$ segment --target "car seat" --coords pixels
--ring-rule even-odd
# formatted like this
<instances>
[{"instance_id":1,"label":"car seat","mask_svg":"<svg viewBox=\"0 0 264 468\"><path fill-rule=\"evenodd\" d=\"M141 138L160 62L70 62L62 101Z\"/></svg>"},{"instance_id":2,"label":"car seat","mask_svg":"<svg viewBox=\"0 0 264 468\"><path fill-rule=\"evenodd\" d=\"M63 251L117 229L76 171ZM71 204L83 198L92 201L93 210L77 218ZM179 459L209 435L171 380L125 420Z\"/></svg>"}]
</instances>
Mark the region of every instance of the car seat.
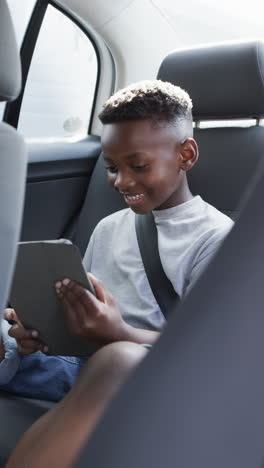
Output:
<instances>
[{"instance_id":1,"label":"car seat","mask_svg":"<svg viewBox=\"0 0 264 468\"><path fill-rule=\"evenodd\" d=\"M8 298L9 289L16 257L17 243L19 238L23 207L26 174L27 158L26 146L21 136L18 135L15 129L4 123L0 123L0 197L1 201L0 216L0 253L1 257L0 266L0 273L1 277L0 288L0 320L2 317L2 312L6 305ZM21 76L20 61L9 11L5 0L1 0L0 5L0 61L1 65L0 72L0 102L14 100L20 91ZM12 424L8 427L7 421L13 420L8 411L8 402L0 396L0 406L4 408L4 413L0 408L1 434L7 431L15 431L15 427ZM2 441L0 437L0 466L2 459Z\"/></svg>"},{"instance_id":2,"label":"car seat","mask_svg":"<svg viewBox=\"0 0 264 468\"><path fill-rule=\"evenodd\" d=\"M264 327L263 292L264 264L264 166L261 175L251 196L233 229L215 258L173 317L160 340L124 386L112 403L74 466L80 468L91 466L95 468L144 468L148 466L153 468L260 468L264 466L263 434L264 430L264 376L263 367L264 345L263 333Z\"/></svg>"},{"instance_id":3,"label":"car seat","mask_svg":"<svg viewBox=\"0 0 264 468\"><path fill-rule=\"evenodd\" d=\"M26 147L23 140L12 127L4 123L0 123L0 198L2 202L0 212L0 252L1 256L0 267L0 274L1 278L0 287L0 316L7 301L9 288L15 261L17 242L19 237L23 206L27 158ZM1 65L0 72L0 101L8 101L14 99L18 94L20 87L21 73L19 60L15 40L14 32L10 25L11 21L6 1L0 1L0 61Z\"/></svg>"}]
</instances>

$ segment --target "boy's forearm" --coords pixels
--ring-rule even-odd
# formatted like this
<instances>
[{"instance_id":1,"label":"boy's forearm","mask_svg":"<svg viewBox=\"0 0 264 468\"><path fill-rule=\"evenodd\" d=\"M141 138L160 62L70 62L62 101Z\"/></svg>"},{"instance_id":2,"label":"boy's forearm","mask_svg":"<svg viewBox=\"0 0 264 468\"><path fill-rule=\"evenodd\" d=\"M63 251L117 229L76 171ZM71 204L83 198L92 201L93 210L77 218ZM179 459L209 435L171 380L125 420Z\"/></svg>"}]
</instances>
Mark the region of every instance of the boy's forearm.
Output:
<instances>
[{"instance_id":1,"label":"boy's forearm","mask_svg":"<svg viewBox=\"0 0 264 468\"><path fill-rule=\"evenodd\" d=\"M159 338L161 333L156 331L149 330L137 328L131 326L124 322L124 326L122 331L122 335L121 339L124 341L129 341L140 344L154 344L157 339Z\"/></svg>"}]
</instances>

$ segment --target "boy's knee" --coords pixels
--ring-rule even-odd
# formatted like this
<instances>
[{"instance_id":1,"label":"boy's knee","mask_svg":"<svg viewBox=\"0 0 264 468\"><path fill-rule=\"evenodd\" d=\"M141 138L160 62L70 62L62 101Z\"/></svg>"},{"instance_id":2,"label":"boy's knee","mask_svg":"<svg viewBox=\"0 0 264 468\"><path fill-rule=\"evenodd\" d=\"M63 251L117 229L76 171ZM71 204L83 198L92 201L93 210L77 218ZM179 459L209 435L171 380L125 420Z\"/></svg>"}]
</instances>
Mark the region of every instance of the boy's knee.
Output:
<instances>
[{"instance_id":1,"label":"boy's knee","mask_svg":"<svg viewBox=\"0 0 264 468\"><path fill-rule=\"evenodd\" d=\"M135 343L123 341L125 342L117 342L106 345L98 351L88 360L86 369L83 369L83 376L84 380L89 379L87 380L93 379L96 384L109 386L121 384L137 366L146 355L147 351L143 346Z\"/></svg>"},{"instance_id":2,"label":"boy's knee","mask_svg":"<svg viewBox=\"0 0 264 468\"><path fill-rule=\"evenodd\" d=\"M91 357L83 369L77 382L73 390L73 394L77 394L79 403L81 400L85 406L87 399L90 403L93 401L94 406L102 402L108 401L111 397L127 379L127 378L147 354L147 350L141 345L130 342L116 342L104 346Z\"/></svg>"},{"instance_id":3,"label":"boy's knee","mask_svg":"<svg viewBox=\"0 0 264 468\"><path fill-rule=\"evenodd\" d=\"M98 365L102 364L102 367L106 367L110 370L116 371L120 373L128 373L133 370L147 354L147 351L142 345L130 342L121 341L109 344L100 349L93 357L94 360L96 360Z\"/></svg>"}]
</instances>

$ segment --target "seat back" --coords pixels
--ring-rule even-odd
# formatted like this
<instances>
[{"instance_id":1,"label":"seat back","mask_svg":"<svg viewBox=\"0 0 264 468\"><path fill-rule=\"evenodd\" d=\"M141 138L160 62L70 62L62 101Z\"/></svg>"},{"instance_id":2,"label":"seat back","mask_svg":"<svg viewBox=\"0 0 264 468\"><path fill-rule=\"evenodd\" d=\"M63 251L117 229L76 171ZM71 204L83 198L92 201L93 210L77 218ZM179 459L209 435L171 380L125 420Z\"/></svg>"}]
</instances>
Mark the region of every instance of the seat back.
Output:
<instances>
[{"instance_id":1,"label":"seat back","mask_svg":"<svg viewBox=\"0 0 264 468\"><path fill-rule=\"evenodd\" d=\"M169 81L184 88L190 95L193 101L193 116L196 127L194 131L194 136L198 143L200 151L200 160L188 175L191 190L195 194L199 194L207 201L222 211L235 218L241 196L263 157L264 127L259 125L259 120L264 116L264 88L263 84L264 70L264 43L259 41L252 41L241 43L231 43L172 52L163 60L158 73L158 78L165 81ZM237 126L237 119L254 119L250 126ZM198 128L202 121L210 124L210 128ZM221 128L217 126L221 120Z\"/></svg>"},{"instance_id":2,"label":"seat back","mask_svg":"<svg viewBox=\"0 0 264 468\"><path fill-rule=\"evenodd\" d=\"M111 188L107 182L102 153L99 157L92 174L85 199L79 218L76 231L72 239L72 240L78 247L82 255L84 255L86 249L91 235L95 227L101 219L116 211L120 210L127 207L122 196Z\"/></svg>"},{"instance_id":3,"label":"seat back","mask_svg":"<svg viewBox=\"0 0 264 468\"><path fill-rule=\"evenodd\" d=\"M157 344L117 396L93 434L75 467L142 468L149 466L153 468L194 468L237 468L262 467L264 460L263 438L264 428L264 408L263 404L264 384L263 362L264 350L263 330L264 326L263 299L264 257L264 215L263 210L264 188L264 167L262 175L246 207L242 212L234 228L210 266L194 287L176 315L172 313L171 321Z\"/></svg>"},{"instance_id":4,"label":"seat back","mask_svg":"<svg viewBox=\"0 0 264 468\"><path fill-rule=\"evenodd\" d=\"M21 136L18 135L15 129L4 123L0 123L0 198L1 202L0 213L0 297L0 317L1 319L3 308L6 306L11 279L14 266L17 246L17 242L19 238L23 206L26 172L27 154L25 144ZM17 47L12 23L9 11L5 0L1 0L0 7L0 101L8 101L14 99L19 92L21 80L21 73L19 55Z\"/></svg>"}]
</instances>

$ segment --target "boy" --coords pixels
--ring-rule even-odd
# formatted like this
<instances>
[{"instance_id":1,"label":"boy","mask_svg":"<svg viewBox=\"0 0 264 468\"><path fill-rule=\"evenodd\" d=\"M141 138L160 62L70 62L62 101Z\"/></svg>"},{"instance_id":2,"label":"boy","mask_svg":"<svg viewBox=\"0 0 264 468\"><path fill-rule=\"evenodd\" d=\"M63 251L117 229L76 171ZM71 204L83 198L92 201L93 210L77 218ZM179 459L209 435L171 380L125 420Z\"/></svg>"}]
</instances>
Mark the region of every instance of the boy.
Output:
<instances>
[{"instance_id":1,"label":"boy","mask_svg":"<svg viewBox=\"0 0 264 468\"><path fill-rule=\"evenodd\" d=\"M193 136L191 101L187 93L175 86L156 80L137 83L118 92L107 101L100 116L103 125L102 144L108 181L123 197L130 208L110 215L99 223L92 236L84 260L84 266L102 281L90 276L97 294L97 298L68 278L64 278L55 285L58 296L62 302L69 328L75 334L100 343L101 349L91 357L76 384L66 397L30 429L11 458L8 467L18 466L22 459L31 466L46 467L63 446L63 456L60 467L69 466L84 441L90 433L106 405L121 383L146 353L142 344L153 344L166 324L165 320L152 294L143 266L136 239L134 213L142 214L152 211L158 231L160 257L165 271L180 297L184 298L219 247L232 225L231 220L197 196L193 197L187 183L186 172L192 168L198 157L198 148ZM17 323L9 332L17 340L21 354L27 354L44 348L30 332ZM65 430L66 420L73 430L69 442ZM13 311L8 311L9 318L15 318ZM60 359L45 356L44 359ZM32 448L37 444L38 450Z\"/></svg>"}]
</instances>

